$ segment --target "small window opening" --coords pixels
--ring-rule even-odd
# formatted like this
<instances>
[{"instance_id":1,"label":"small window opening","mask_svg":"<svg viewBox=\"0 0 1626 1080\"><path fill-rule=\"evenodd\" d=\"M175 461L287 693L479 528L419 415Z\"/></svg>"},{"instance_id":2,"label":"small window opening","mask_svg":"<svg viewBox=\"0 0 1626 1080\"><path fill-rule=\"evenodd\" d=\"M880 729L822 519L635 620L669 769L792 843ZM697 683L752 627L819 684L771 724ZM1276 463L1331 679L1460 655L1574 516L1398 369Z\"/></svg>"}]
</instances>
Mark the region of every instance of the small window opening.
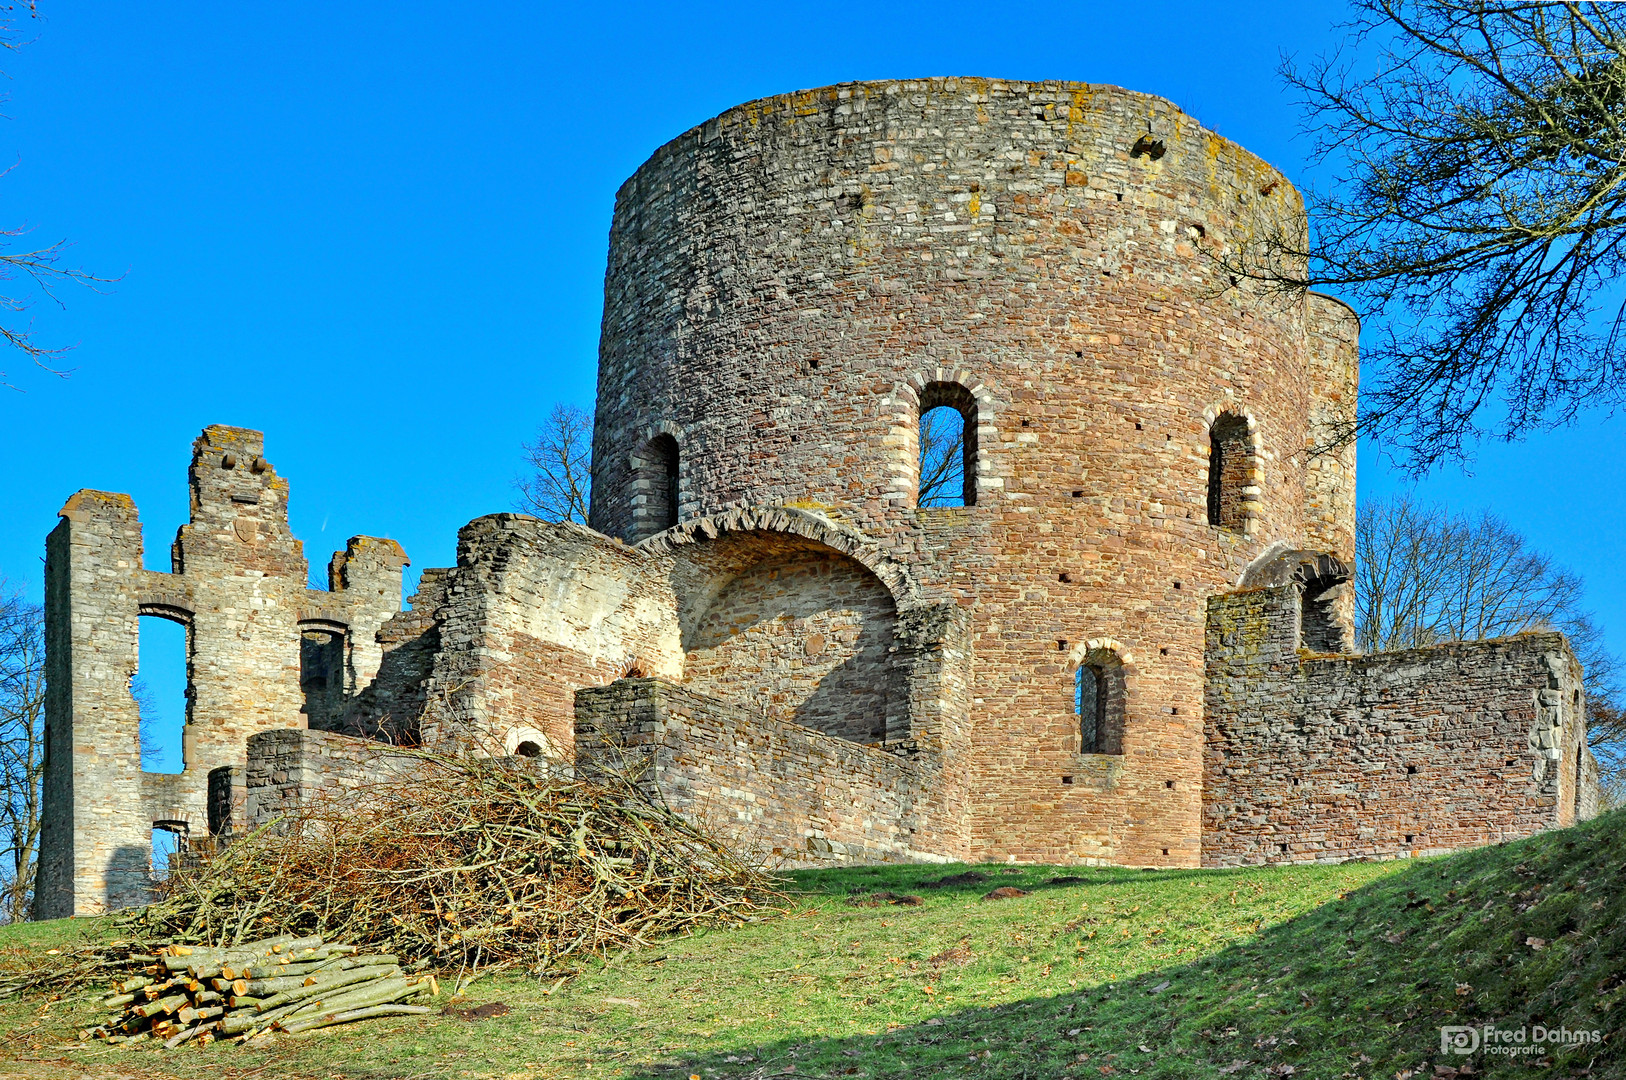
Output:
<instances>
[{"instance_id":1,"label":"small window opening","mask_svg":"<svg viewBox=\"0 0 1626 1080\"><path fill-rule=\"evenodd\" d=\"M1405 834L1405 842L1409 844L1413 843L1414 834Z\"/></svg>"},{"instance_id":2,"label":"small window opening","mask_svg":"<svg viewBox=\"0 0 1626 1080\"><path fill-rule=\"evenodd\" d=\"M1250 448L1247 422L1241 417L1227 413L1217 417L1210 430L1210 453L1207 500L1208 524L1240 533L1245 529L1244 489L1248 481Z\"/></svg>"},{"instance_id":3,"label":"small window opening","mask_svg":"<svg viewBox=\"0 0 1626 1080\"><path fill-rule=\"evenodd\" d=\"M652 441L652 449L657 457L658 475L657 504L655 518L663 530L677 525L679 512L679 453L676 440L669 435L661 435Z\"/></svg>"},{"instance_id":4,"label":"small window opening","mask_svg":"<svg viewBox=\"0 0 1626 1080\"><path fill-rule=\"evenodd\" d=\"M1325 579L1306 581L1301 594L1300 623L1300 640L1302 648L1321 653L1342 653L1346 651L1345 633L1337 613L1338 601L1343 595L1344 583L1328 586Z\"/></svg>"},{"instance_id":5,"label":"small window opening","mask_svg":"<svg viewBox=\"0 0 1626 1080\"><path fill-rule=\"evenodd\" d=\"M336 731L341 721L344 704L345 678L345 639L342 634L329 630L305 630L301 632L300 651L301 671L300 680L303 702L301 709L311 730Z\"/></svg>"},{"instance_id":6,"label":"small window opening","mask_svg":"<svg viewBox=\"0 0 1626 1080\"><path fill-rule=\"evenodd\" d=\"M1108 650L1098 649L1091 652L1075 672L1074 707L1079 727L1080 754L1122 754L1122 736L1125 705L1125 689L1123 667L1115 655Z\"/></svg>"},{"instance_id":7,"label":"small window opening","mask_svg":"<svg viewBox=\"0 0 1626 1080\"><path fill-rule=\"evenodd\" d=\"M919 483L917 501L918 507L973 506L976 500L977 413L975 399L966 388L955 383L936 382L927 385L921 395L918 431L919 455Z\"/></svg>"},{"instance_id":8,"label":"small window opening","mask_svg":"<svg viewBox=\"0 0 1626 1080\"><path fill-rule=\"evenodd\" d=\"M674 436L663 433L652 438L636 457L632 481L633 492L632 499L635 520L634 539L640 540L675 526L679 521L681 461L680 448Z\"/></svg>"},{"instance_id":9,"label":"small window opening","mask_svg":"<svg viewBox=\"0 0 1626 1080\"><path fill-rule=\"evenodd\" d=\"M1074 780L1073 776L1069 775L1062 775L1061 780L1062 784L1067 785L1073 784Z\"/></svg>"},{"instance_id":10,"label":"small window opening","mask_svg":"<svg viewBox=\"0 0 1626 1080\"><path fill-rule=\"evenodd\" d=\"M178 773L183 771L182 735L188 715L188 628L182 623L160 616L143 616L138 621L138 667L129 687L137 707L141 770L149 772Z\"/></svg>"},{"instance_id":11,"label":"small window opening","mask_svg":"<svg viewBox=\"0 0 1626 1080\"><path fill-rule=\"evenodd\" d=\"M1407 772L1409 775L1418 773L1418 767L1414 765L1407 765Z\"/></svg>"},{"instance_id":12,"label":"small window opening","mask_svg":"<svg viewBox=\"0 0 1626 1080\"><path fill-rule=\"evenodd\" d=\"M159 821L153 823L151 847L151 872L153 877L160 880L166 878L176 862L185 853L188 827L187 823L178 821Z\"/></svg>"},{"instance_id":13,"label":"small window opening","mask_svg":"<svg viewBox=\"0 0 1626 1080\"><path fill-rule=\"evenodd\" d=\"M1164 784L1166 789L1171 789L1171 790L1175 788L1175 780L1165 780Z\"/></svg>"},{"instance_id":14,"label":"small window opening","mask_svg":"<svg viewBox=\"0 0 1626 1080\"><path fill-rule=\"evenodd\" d=\"M1288 853L1288 843L1280 843L1279 848L1281 853Z\"/></svg>"},{"instance_id":15,"label":"small window opening","mask_svg":"<svg viewBox=\"0 0 1626 1080\"><path fill-rule=\"evenodd\" d=\"M514 754L519 757L532 758L538 757L541 752L540 746L535 741L522 741L515 747Z\"/></svg>"}]
</instances>

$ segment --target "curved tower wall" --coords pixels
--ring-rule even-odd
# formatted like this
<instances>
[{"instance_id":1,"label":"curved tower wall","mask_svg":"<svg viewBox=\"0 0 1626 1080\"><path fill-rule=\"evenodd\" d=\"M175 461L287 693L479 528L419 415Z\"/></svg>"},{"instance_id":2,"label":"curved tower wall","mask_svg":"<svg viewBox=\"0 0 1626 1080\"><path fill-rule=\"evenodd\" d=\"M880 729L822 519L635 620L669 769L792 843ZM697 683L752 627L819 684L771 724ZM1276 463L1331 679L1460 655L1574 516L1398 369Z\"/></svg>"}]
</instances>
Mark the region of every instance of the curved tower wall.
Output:
<instances>
[{"instance_id":1,"label":"curved tower wall","mask_svg":"<svg viewBox=\"0 0 1626 1080\"><path fill-rule=\"evenodd\" d=\"M667 436L678 445L677 511L680 521L739 506L798 505L862 530L912 567L928 600L956 599L973 609L973 726L965 773L967 856L1196 866L1199 859L1204 603L1272 543L1342 549L1352 527L1354 458L1318 465L1305 453L1329 410L1353 405L1353 330L1332 305L1222 288L1221 252L1302 219L1300 198L1279 173L1162 100L1104 85L942 79L845 85L761 100L730 110L662 147L619 191L612 229L594 442L593 527L634 542L664 527L657 505L667 489L654 441ZM958 383L974 402L978 454L974 506L917 510L916 419L933 383ZM1071 673L1091 649L1110 649L1124 662L1125 722L1121 755L1081 755ZM1207 525L1208 427L1225 412L1245 418L1251 447L1238 530Z\"/></svg>"}]
</instances>

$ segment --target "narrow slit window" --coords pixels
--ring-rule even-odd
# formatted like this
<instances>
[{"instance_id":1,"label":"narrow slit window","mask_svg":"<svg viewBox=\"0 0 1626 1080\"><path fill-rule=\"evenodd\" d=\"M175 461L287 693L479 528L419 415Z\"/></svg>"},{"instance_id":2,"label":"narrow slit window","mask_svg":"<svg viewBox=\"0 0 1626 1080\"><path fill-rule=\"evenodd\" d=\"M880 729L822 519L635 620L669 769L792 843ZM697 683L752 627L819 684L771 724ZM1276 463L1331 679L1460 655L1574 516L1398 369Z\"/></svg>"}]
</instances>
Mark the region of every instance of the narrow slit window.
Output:
<instances>
[{"instance_id":1,"label":"narrow slit window","mask_svg":"<svg viewBox=\"0 0 1626 1080\"><path fill-rule=\"evenodd\" d=\"M1088 654L1074 673L1074 710L1078 725L1080 754L1120 755L1122 750L1126 697L1126 686L1123 664L1110 649L1095 649Z\"/></svg>"},{"instance_id":2,"label":"narrow slit window","mask_svg":"<svg viewBox=\"0 0 1626 1080\"><path fill-rule=\"evenodd\" d=\"M669 434L660 434L651 439L636 460L633 501L638 525L636 540L648 537L675 526L679 519L680 495L680 453L677 440Z\"/></svg>"},{"instance_id":3,"label":"narrow slit window","mask_svg":"<svg viewBox=\"0 0 1626 1080\"><path fill-rule=\"evenodd\" d=\"M1227 413L1217 417L1210 430L1210 450L1207 499L1207 522L1212 526L1238 532L1245 531L1246 514L1244 489L1248 486L1251 454L1251 447L1247 421L1239 416Z\"/></svg>"},{"instance_id":4,"label":"narrow slit window","mask_svg":"<svg viewBox=\"0 0 1626 1080\"><path fill-rule=\"evenodd\" d=\"M1100 667L1093 665L1083 665L1077 670L1075 692L1075 707L1080 727L1080 752L1085 753L1099 753L1100 737L1105 725L1104 711L1106 702L1103 672Z\"/></svg>"}]
</instances>

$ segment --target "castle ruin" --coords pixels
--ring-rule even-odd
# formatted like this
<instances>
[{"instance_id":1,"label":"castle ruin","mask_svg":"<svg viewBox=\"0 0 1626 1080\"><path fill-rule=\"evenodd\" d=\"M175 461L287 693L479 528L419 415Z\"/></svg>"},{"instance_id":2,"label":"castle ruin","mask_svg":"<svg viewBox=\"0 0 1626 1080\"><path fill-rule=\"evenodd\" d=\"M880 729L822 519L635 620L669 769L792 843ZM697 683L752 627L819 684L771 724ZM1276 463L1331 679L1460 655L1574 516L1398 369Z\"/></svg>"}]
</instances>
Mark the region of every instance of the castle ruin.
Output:
<instances>
[{"instance_id":1,"label":"castle ruin","mask_svg":"<svg viewBox=\"0 0 1626 1080\"><path fill-rule=\"evenodd\" d=\"M141 528L128 496L80 491L47 542L48 758L38 909L42 916L88 913L141 901L153 825L200 835L238 831L323 788L367 776L381 742L545 758L563 770L634 766L650 791L738 843L789 861L996 860L1185 867L1408 856L1495 842L1588 817L1598 805L1579 668L1561 634L1544 633L1367 656L1350 653L1355 448L1314 453L1355 410L1358 324L1342 303L1316 294L1288 298L1224 279L1222 255L1260 235L1302 227L1303 204L1284 176L1159 98L1092 84L938 79L850 84L769 98L732 109L663 146L619 191L611 231L593 449L592 528L495 513L462 529L455 568L425 570L408 611L399 604L405 554L391 541L357 537L331 562L329 591L307 589L305 557L287 529L287 485L266 462L259 433L213 426L194 445L191 522L175 541L172 574L143 571ZM183 774L142 774L131 678L139 617L172 618L188 626L189 706ZM921 417L939 407L958 413L964 453L960 506L919 506Z\"/></svg>"}]
</instances>

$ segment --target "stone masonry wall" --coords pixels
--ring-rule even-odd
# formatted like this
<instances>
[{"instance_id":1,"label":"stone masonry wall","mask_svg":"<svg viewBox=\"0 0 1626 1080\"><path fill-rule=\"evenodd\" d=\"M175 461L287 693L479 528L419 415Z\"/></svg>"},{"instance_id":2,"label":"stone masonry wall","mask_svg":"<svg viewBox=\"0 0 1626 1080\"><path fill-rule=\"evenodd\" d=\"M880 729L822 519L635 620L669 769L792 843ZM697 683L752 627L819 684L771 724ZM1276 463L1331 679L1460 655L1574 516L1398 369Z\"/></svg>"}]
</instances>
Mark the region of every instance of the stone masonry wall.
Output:
<instances>
[{"instance_id":1,"label":"stone masonry wall","mask_svg":"<svg viewBox=\"0 0 1626 1080\"><path fill-rule=\"evenodd\" d=\"M536 741L551 760L569 762L573 757L574 693L580 687L605 684L632 669L681 678L682 656L666 561L573 524L550 524L524 515L500 514L476 519L459 532L458 566L448 575L436 614L439 650L424 689L423 741L431 747L500 755L511 752L520 741Z\"/></svg>"},{"instance_id":2,"label":"stone masonry wall","mask_svg":"<svg viewBox=\"0 0 1626 1080\"><path fill-rule=\"evenodd\" d=\"M730 581L710 605L685 642L684 682L691 689L727 700L756 702L776 718L840 737L868 743L885 741L889 692L894 692L890 652L894 643L897 615L895 601L882 583L861 565L838 554L800 551L780 561L769 559Z\"/></svg>"},{"instance_id":3,"label":"stone masonry wall","mask_svg":"<svg viewBox=\"0 0 1626 1080\"><path fill-rule=\"evenodd\" d=\"M970 857L1195 866L1200 862L1204 607L1272 543L1322 548L1310 535L1343 536L1354 458L1311 475L1311 429L1353 406L1353 332L1326 311L1226 283L1217 257L1253 236L1302 223L1301 199L1280 173L1160 98L1090 84L950 78L855 83L777 96L733 108L660 147L618 192L607 272L594 445L593 526L629 541L642 539L640 465L657 438L677 443L679 529L747 508L799 507L859 532L908 569L924 601L965 604L972 620L969 696L976 708L962 769ZM973 506L916 508L920 403L939 400L946 382L974 416ZM1093 642L1123 659L1129 693L1122 755L1080 755L1073 673ZM1206 523L1210 423L1223 412L1246 420L1249 452L1240 529Z\"/></svg>"},{"instance_id":4,"label":"stone masonry wall","mask_svg":"<svg viewBox=\"0 0 1626 1080\"><path fill-rule=\"evenodd\" d=\"M375 677L382 656L376 632L399 607L405 553L391 540L356 536L330 563L331 591L309 589L303 547L287 528L288 486L266 459L260 432L212 425L195 441L189 476L192 513L171 547L171 573L145 570L142 527L130 497L86 490L69 498L47 543L47 755L36 914L43 918L93 913L146 902L152 831L156 822L183 834L204 832L210 770L245 764L245 740L257 731L304 726L300 641L310 631L340 638L345 696L352 696ZM138 713L128 687L139 665L139 621L141 617L169 618L187 629L187 710L180 776L141 773Z\"/></svg>"},{"instance_id":5,"label":"stone masonry wall","mask_svg":"<svg viewBox=\"0 0 1626 1080\"><path fill-rule=\"evenodd\" d=\"M1301 599L1297 585L1241 591L1209 601L1203 863L1212 866L1425 855L1493 843L1564 825L1596 810L1595 786L1587 788L1589 756L1581 717L1580 670L1561 635L1550 633L1361 656L1316 655L1300 648Z\"/></svg>"},{"instance_id":6,"label":"stone masonry wall","mask_svg":"<svg viewBox=\"0 0 1626 1080\"><path fill-rule=\"evenodd\" d=\"M369 785L412 774L422 764L417 757L393 751L386 745L337 733L295 728L257 733L247 740L242 823L234 823L234 830L258 828L319 798L329 798L364 789ZM216 795L228 806L235 801L228 795Z\"/></svg>"},{"instance_id":7,"label":"stone masonry wall","mask_svg":"<svg viewBox=\"0 0 1626 1080\"><path fill-rule=\"evenodd\" d=\"M628 679L577 693L577 769L586 776L607 765L639 778L644 791L733 844L787 862L945 860L926 787L907 753L891 753L827 735L655 679Z\"/></svg>"}]
</instances>

